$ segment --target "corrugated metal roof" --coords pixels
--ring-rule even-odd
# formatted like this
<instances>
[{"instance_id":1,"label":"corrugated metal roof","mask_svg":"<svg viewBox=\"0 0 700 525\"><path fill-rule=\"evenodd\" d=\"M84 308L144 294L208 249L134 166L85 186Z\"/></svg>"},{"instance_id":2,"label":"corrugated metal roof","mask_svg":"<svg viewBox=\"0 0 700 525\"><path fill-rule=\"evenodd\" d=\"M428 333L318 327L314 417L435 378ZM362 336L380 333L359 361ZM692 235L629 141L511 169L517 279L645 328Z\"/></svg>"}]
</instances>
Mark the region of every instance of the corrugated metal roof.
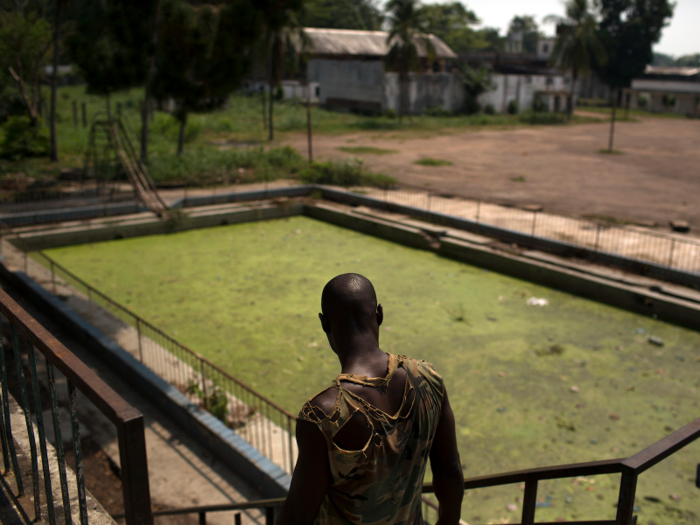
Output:
<instances>
[{"instance_id":1,"label":"corrugated metal roof","mask_svg":"<svg viewBox=\"0 0 700 525\"><path fill-rule=\"evenodd\" d=\"M310 52L314 55L376 56L381 57L387 54L390 47L387 43L388 32L334 29L305 28L305 32L310 40ZM428 37L433 45L436 58L457 58L456 54L439 38L431 34ZM426 52L423 42L417 38L415 42L420 56L425 58Z\"/></svg>"},{"instance_id":2,"label":"corrugated metal roof","mask_svg":"<svg viewBox=\"0 0 700 525\"><path fill-rule=\"evenodd\" d=\"M700 75L700 68L692 67L674 67L652 66L647 66L644 74L661 75L670 75L691 76Z\"/></svg>"}]
</instances>

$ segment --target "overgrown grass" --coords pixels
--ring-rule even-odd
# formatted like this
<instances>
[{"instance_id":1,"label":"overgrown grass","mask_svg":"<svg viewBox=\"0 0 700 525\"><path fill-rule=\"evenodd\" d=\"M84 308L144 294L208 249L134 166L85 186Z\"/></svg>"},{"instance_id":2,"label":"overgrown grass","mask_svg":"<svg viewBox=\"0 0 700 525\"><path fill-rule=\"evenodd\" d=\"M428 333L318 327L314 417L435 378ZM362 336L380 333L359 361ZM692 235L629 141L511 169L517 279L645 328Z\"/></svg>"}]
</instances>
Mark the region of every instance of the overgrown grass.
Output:
<instances>
[{"instance_id":1,"label":"overgrown grass","mask_svg":"<svg viewBox=\"0 0 700 525\"><path fill-rule=\"evenodd\" d=\"M179 122L168 113L156 111L150 124L149 143L150 168L157 180L167 180L181 176L205 178L208 173L229 173L234 166L229 155L219 155L220 150L247 144L266 145L267 133L261 96L232 95L226 107L211 113L189 115L186 136L185 154L179 159L175 159ZM397 134L403 137L435 135L485 127L508 127L535 124L561 124L557 117L538 117L532 122L522 115L445 115L441 112L399 120L390 116L366 116L330 111L314 106L311 113L314 134L341 134L362 131ZM106 98L85 93L85 86L69 86L59 88L57 100L57 133L59 152L59 163L50 162L47 158L26 158L18 161L0 160L0 177L22 173L28 177L54 179L61 168L78 168L83 166L88 143L90 124L97 114L106 114ZM274 106L274 126L277 139L283 140L291 134L307 130L306 108L292 101L277 101ZM118 106L136 135L140 136L140 120L139 109L143 96L143 89L135 89L111 95L111 111L116 114ZM597 121L590 117L574 117L573 123ZM87 115L87 126L83 128L81 110L84 103ZM73 123L73 102L77 108L78 125ZM0 144L4 140L6 127L4 123L0 128ZM379 154L378 148L374 151L349 151L350 153ZM49 89L43 88L43 99L49 101ZM260 153L249 153L253 158ZM257 162L256 166L268 164ZM260 176L271 176L268 172Z\"/></svg>"},{"instance_id":2,"label":"overgrown grass","mask_svg":"<svg viewBox=\"0 0 700 525\"><path fill-rule=\"evenodd\" d=\"M447 160L429 157L424 157L414 162L414 164L425 166L430 166L434 167L443 166L451 166L453 163Z\"/></svg>"},{"instance_id":3,"label":"overgrown grass","mask_svg":"<svg viewBox=\"0 0 700 525\"><path fill-rule=\"evenodd\" d=\"M344 152L359 155L365 154L376 155L381 155L392 154L397 152L397 150L386 149L366 146L357 146L355 147L338 147L337 149Z\"/></svg>"},{"instance_id":4,"label":"overgrown grass","mask_svg":"<svg viewBox=\"0 0 700 525\"><path fill-rule=\"evenodd\" d=\"M625 113L632 117L659 118L682 119L692 118L684 114L673 112L665 112L657 113L646 110L634 109L626 110L623 108L618 107L616 111L616 118L624 119ZM583 106L579 106L575 109L591 113L598 113L609 117L612 111L612 107Z\"/></svg>"}]
</instances>

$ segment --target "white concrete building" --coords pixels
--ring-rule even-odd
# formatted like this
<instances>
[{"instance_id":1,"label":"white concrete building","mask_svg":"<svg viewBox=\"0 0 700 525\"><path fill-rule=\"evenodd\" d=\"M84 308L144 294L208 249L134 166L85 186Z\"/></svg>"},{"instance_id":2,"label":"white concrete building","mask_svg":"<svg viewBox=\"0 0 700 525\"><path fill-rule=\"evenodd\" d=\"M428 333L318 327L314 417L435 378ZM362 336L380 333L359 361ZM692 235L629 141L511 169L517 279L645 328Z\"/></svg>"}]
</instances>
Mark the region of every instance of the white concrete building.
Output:
<instances>
[{"instance_id":1,"label":"white concrete building","mask_svg":"<svg viewBox=\"0 0 700 525\"><path fill-rule=\"evenodd\" d=\"M506 112L511 101L516 101L519 110L531 109L535 101L538 97L549 111L560 112L566 112L567 99L570 95L570 79L560 74L553 74L494 73L491 78L495 86L493 90L479 96L478 101L481 106L485 108L489 104L493 106L496 112Z\"/></svg>"},{"instance_id":2,"label":"white concrete building","mask_svg":"<svg viewBox=\"0 0 700 525\"><path fill-rule=\"evenodd\" d=\"M696 117L700 116L700 68L684 67L660 67L648 66L644 75L640 78L632 80L631 88L624 90L624 96L629 98L629 107L635 109L639 107L639 95L645 95L649 97L649 109L653 112L666 112L671 111Z\"/></svg>"}]
</instances>

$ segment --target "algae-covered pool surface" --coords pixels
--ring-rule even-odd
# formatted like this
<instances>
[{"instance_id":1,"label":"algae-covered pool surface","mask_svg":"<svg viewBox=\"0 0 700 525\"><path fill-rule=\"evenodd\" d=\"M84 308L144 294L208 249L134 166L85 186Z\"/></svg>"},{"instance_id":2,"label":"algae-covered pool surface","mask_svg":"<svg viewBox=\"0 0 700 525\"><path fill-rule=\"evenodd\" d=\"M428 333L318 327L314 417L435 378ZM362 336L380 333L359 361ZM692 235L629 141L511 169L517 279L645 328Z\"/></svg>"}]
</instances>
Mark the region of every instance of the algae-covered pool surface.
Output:
<instances>
[{"instance_id":1,"label":"algae-covered pool surface","mask_svg":"<svg viewBox=\"0 0 700 525\"><path fill-rule=\"evenodd\" d=\"M323 285L338 273L356 272L367 276L374 284L385 314L379 345L386 351L429 360L444 378L455 415L461 455L467 477L534 467L629 456L700 416L700 334L613 307L303 217L53 249L46 252L76 274L295 414L305 400L329 384L340 368L317 319ZM700 460L700 443L696 442L640 476L637 495L639 523L700 523L700 489L695 487L695 469ZM618 475L541 482L537 521L568 519L614 519ZM467 492L463 518L470 523L520 522L521 486ZM663 347L649 343L648 336L662 339ZM532 299L546 299L546 306L532 306Z\"/></svg>"}]
</instances>

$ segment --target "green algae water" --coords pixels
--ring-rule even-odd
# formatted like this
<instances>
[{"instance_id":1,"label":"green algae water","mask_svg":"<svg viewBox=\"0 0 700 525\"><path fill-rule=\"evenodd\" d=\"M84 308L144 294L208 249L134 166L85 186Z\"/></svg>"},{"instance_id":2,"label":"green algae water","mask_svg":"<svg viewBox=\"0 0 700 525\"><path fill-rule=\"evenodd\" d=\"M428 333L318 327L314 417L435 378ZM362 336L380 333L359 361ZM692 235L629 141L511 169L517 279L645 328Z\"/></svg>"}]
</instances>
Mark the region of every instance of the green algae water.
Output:
<instances>
[{"instance_id":1,"label":"green algae water","mask_svg":"<svg viewBox=\"0 0 700 525\"><path fill-rule=\"evenodd\" d=\"M431 361L445 380L456 419L460 450L466 477L534 467L629 456L700 416L700 334L613 307L303 217L52 249L46 253L76 274L293 413L339 373L339 365L317 320L324 283L339 273L360 272L373 282L386 314L379 345L385 350ZM637 523L700 523L700 490L694 486L696 465L700 462L700 443L694 443L639 477ZM540 483L537 520L614 518L618 475ZM519 523L521 486L467 492L462 519L470 523ZM664 347L649 344L649 335L662 338ZM546 306L531 306L532 299L546 299Z\"/></svg>"}]
</instances>

